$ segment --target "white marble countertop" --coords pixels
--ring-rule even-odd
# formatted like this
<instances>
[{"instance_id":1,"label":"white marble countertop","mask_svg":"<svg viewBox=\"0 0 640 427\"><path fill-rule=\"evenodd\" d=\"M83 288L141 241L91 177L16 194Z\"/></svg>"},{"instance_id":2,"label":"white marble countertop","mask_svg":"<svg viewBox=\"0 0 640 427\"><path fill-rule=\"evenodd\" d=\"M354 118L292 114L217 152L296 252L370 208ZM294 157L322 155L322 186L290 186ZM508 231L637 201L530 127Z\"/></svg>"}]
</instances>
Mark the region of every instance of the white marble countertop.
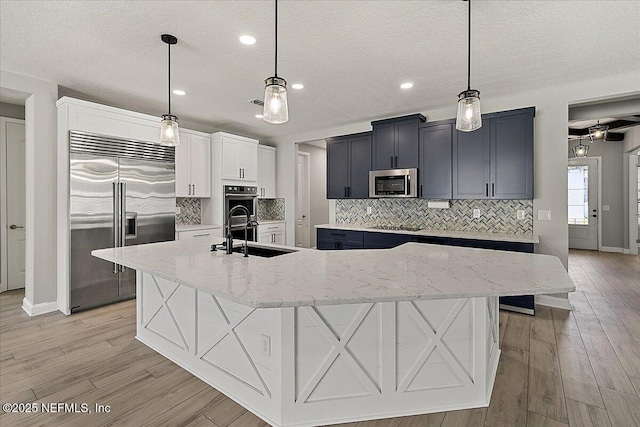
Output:
<instances>
[{"instance_id":1,"label":"white marble countertop","mask_svg":"<svg viewBox=\"0 0 640 427\"><path fill-rule=\"evenodd\" d=\"M387 233L398 234L406 234L422 236L445 237L467 239L496 241L520 243L524 243L539 244L539 237L531 234L514 234L486 232L462 231L431 229L424 229L416 231L406 230L395 230L381 229L370 226L355 225L347 224L324 224L315 226L316 228L344 230Z\"/></svg>"},{"instance_id":2,"label":"white marble countertop","mask_svg":"<svg viewBox=\"0 0 640 427\"><path fill-rule=\"evenodd\" d=\"M190 224L186 225L176 225L175 228L175 232L192 231L211 229L218 229L222 228L222 225L200 224Z\"/></svg>"},{"instance_id":3,"label":"white marble countertop","mask_svg":"<svg viewBox=\"0 0 640 427\"><path fill-rule=\"evenodd\" d=\"M421 300L466 297L562 293L574 291L575 286L558 258L554 256L415 243L408 243L392 249L333 251L304 250L271 258L252 256L245 258L240 254L227 255L223 251L211 252L209 239L194 239L98 250L91 252L94 256L210 293L248 306L260 308L346 304L369 302Z\"/></svg>"}]
</instances>

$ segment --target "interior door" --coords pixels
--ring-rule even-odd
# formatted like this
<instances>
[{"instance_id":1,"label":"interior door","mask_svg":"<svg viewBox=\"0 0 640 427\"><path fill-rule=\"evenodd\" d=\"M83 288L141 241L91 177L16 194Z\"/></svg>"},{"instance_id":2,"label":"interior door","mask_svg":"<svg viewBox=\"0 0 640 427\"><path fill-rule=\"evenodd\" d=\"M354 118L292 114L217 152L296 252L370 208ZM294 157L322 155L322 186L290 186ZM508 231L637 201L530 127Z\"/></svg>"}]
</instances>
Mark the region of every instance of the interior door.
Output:
<instances>
[{"instance_id":1,"label":"interior door","mask_svg":"<svg viewBox=\"0 0 640 427\"><path fill-rule=\"evenodd\" d=\"M110 248L117 245L117 206L118 202L117 171L117 158L103 157L72 153L70 157L70 227L71 231L70 274L70 307L73 311L93 307L117 299L118 293L118 271L116 265L92 256L90 252L97 249Z\"/></svg>"},{"instance_id":2,"label":"interior door","mask_svg":"<svg viewBox=\"0 0 640 427\"><path fill-rule=\"evenodd\" d=\"M309 183L309 154L298 153L297 158L296 200L296 247L309 248L310 235L309 234Z\"/></svg>"},{"instance_id":3,"label":"interior door","mask_svg":"<svg viewBox=\"0 0 640 427\"><path fill-rule=\"evenodd\" d=\"M4 130L6 137L7 181L7 200L6 209L8 229L7 238L8 251L7 258L8 290L25 288L25 251L26 247L25 226L25 195L26 191L25 182L25 126L23 121L17 120L3 120Z\"/></svg>"},{"instance_id":4,"label":"interior door","mask_svg":"<svg viewBox=\"0 0 640 427\"><path fill-rule=\"evenodd\" d=\"M568 208L569 248L577 249L598 250L598 159L570 159L568 169Z\"/></svg>"},{"instance_id":5,"label":"interior door","mask_svg":"<svg viewBox=\"0 0 640 427\"><path fill-rule=\"evenodd\" d=\"M175 171L174 164L154 161L120 158L119 163L119 176L123 205L126 206L124 218L124 246L175 240ZM122 298L135 295L135 270L124 268L120 274L119 295Z\"/></svg>"}]
</instances>

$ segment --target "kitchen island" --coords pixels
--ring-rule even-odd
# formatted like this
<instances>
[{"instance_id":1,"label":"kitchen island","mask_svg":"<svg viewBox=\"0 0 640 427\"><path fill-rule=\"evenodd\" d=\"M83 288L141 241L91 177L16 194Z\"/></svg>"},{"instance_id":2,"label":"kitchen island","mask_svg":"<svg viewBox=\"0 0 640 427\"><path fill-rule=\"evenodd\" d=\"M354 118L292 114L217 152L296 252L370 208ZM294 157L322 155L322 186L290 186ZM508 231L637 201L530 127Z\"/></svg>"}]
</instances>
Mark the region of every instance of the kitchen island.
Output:
<instances>
[{"instance_id":1,"label":"kitchen island","mask_svg":"<svg viewBox=\"0 0 640 427\"><path fill-rule=\"evenodd\" d=\"M553 256L412 243L385 250L320 251L302 250L271 258L208 251L211 242L179 241L93 251L94 256L137 270L137 338L247 408L273 426L311 426L488 406L500 353L498 345L498 296L571 292L575 288L559 259Z\"/></svg>"}]
</instances>

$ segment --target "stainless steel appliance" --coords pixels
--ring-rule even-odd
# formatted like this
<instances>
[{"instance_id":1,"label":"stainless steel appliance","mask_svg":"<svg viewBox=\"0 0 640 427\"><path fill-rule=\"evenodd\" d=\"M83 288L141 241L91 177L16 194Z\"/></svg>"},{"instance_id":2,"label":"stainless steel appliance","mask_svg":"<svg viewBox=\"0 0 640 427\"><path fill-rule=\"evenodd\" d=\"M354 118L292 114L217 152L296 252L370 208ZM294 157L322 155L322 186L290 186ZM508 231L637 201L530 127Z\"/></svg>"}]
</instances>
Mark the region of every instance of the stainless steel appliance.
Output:
<instances>
[{"instance_id":1,"label":"stainless steel appliance","mask_svg":"<svg viewBox=\"0 0 640 427\"><path fill-rule=\"evenodd\" d=\"M135 271L91 256L91 250L175 240L175 149L151 143L74 131L70 131L70 304L73 312L135 297Z\"/></svg>"},{"instance_id":2,"label":"stainless steel appliance","mask_svg":"<svg viewBox=\"0 0 640 427\"><path fill-rule=\"evenodd\" d=\"M224 185L224 192L225 197L224 202L224 219L229 218L229 214L235 206L243 206L248 210L251 221L256 221L257 211L256 205L257 195L257 187L249 186L234 186ZM225 223L225 231L230 224L232 238L245 240L244 232L247 221L246 215L240 211L238 214L230 216L231 220L229 224ZM257 241L256 228L250 226L247 230L247 240L252 241Z\"/></svg>"},{"instance_id":3,"label":"stainless steel appliance","mask_svg":"<svg viewBox=\"0 0 640 427\"><path fill-rule=\"evenodd\" d=\"M392 197L400 197L409 198L418 196L418 170L414 168L410 169L398 169L369 171L369 197L375 198Z\"/></svg>"}]
</instances>

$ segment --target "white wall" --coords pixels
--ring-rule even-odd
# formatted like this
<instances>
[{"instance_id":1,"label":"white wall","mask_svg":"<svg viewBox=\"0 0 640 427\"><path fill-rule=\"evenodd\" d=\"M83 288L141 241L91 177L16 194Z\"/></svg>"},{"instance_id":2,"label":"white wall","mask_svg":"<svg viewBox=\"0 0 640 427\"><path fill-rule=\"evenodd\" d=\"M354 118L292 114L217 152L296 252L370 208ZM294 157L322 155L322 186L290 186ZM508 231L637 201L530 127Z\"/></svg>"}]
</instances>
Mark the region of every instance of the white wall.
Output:
<instances>
[{"instance_id":1,"label":"white wall","mask_svg":"<svg viewBox=\"0 0 640 427\"><path fill-rule=\"evenodd\" d=\"M25 107L22 105L11 104L11 103L0 102L0 116L5 117L19 119L25 120Z\"/></svg>"},{"instance_id":2,"label":"white wall","mask_svg":"<svg viewBox=\"0 0 640 427\"><path fill-rule=\"evenodd\" d=\"M310 154L309 164L310 168L310 192L309 196L310 200L309 224L310 234L310 247L316 247L317 234L315 226L321 224L327 224L329 221L329 202L326 197L326 149L308 144L298 144L298 151L305 152Z\"/></svg>"},{"instance_id":3,"label":"white wall","mask_svg":"<svg viewBox=\"0 0 640 427\"><path fill-rule=\"evenodd\" d=\"M25 103L26 137L26 259L25 300L23 306L27 312L49 311L56 309L56 256L57 252L56 239L56 116L57 84L0 70L0 87L24 93L28 96Z\"/></svg>"},{"instance_id":4,"label":"white wall","mask_svg":"<svg viewBox=\"0 0 640 427\"><path fill-rule=\"evenodd\" d=\"M558 256L566 268L568 261L567 193L567 159L566 148L568 116L569 105L590 101L597 101L614 97L640 95L640 72L636 72L589 81L579 82L532 92L521 93L501 98L493 98L490 93L482 93L482 108L485 113L501 111L532 106L536 106L535 133L535 165L534 232L541 237L538 252ZM295 135L271 140L278 145L278 160L280 165L292 165L278 168L278 195L293 201L295 196L293 183L295 176L294 163L296 143L322 139L331 136L371 130L370 121L331 128L322 128ZM455 99L448 108L432 111L422 111L429 121L452 118L456 113ZM552 210L552 221L537 221L537 210ZM287 222L287 233L292 237L294 230L294 223ZM292 204L287 203L287 217L293 219Z\"/></svg>"}]
</instances>

